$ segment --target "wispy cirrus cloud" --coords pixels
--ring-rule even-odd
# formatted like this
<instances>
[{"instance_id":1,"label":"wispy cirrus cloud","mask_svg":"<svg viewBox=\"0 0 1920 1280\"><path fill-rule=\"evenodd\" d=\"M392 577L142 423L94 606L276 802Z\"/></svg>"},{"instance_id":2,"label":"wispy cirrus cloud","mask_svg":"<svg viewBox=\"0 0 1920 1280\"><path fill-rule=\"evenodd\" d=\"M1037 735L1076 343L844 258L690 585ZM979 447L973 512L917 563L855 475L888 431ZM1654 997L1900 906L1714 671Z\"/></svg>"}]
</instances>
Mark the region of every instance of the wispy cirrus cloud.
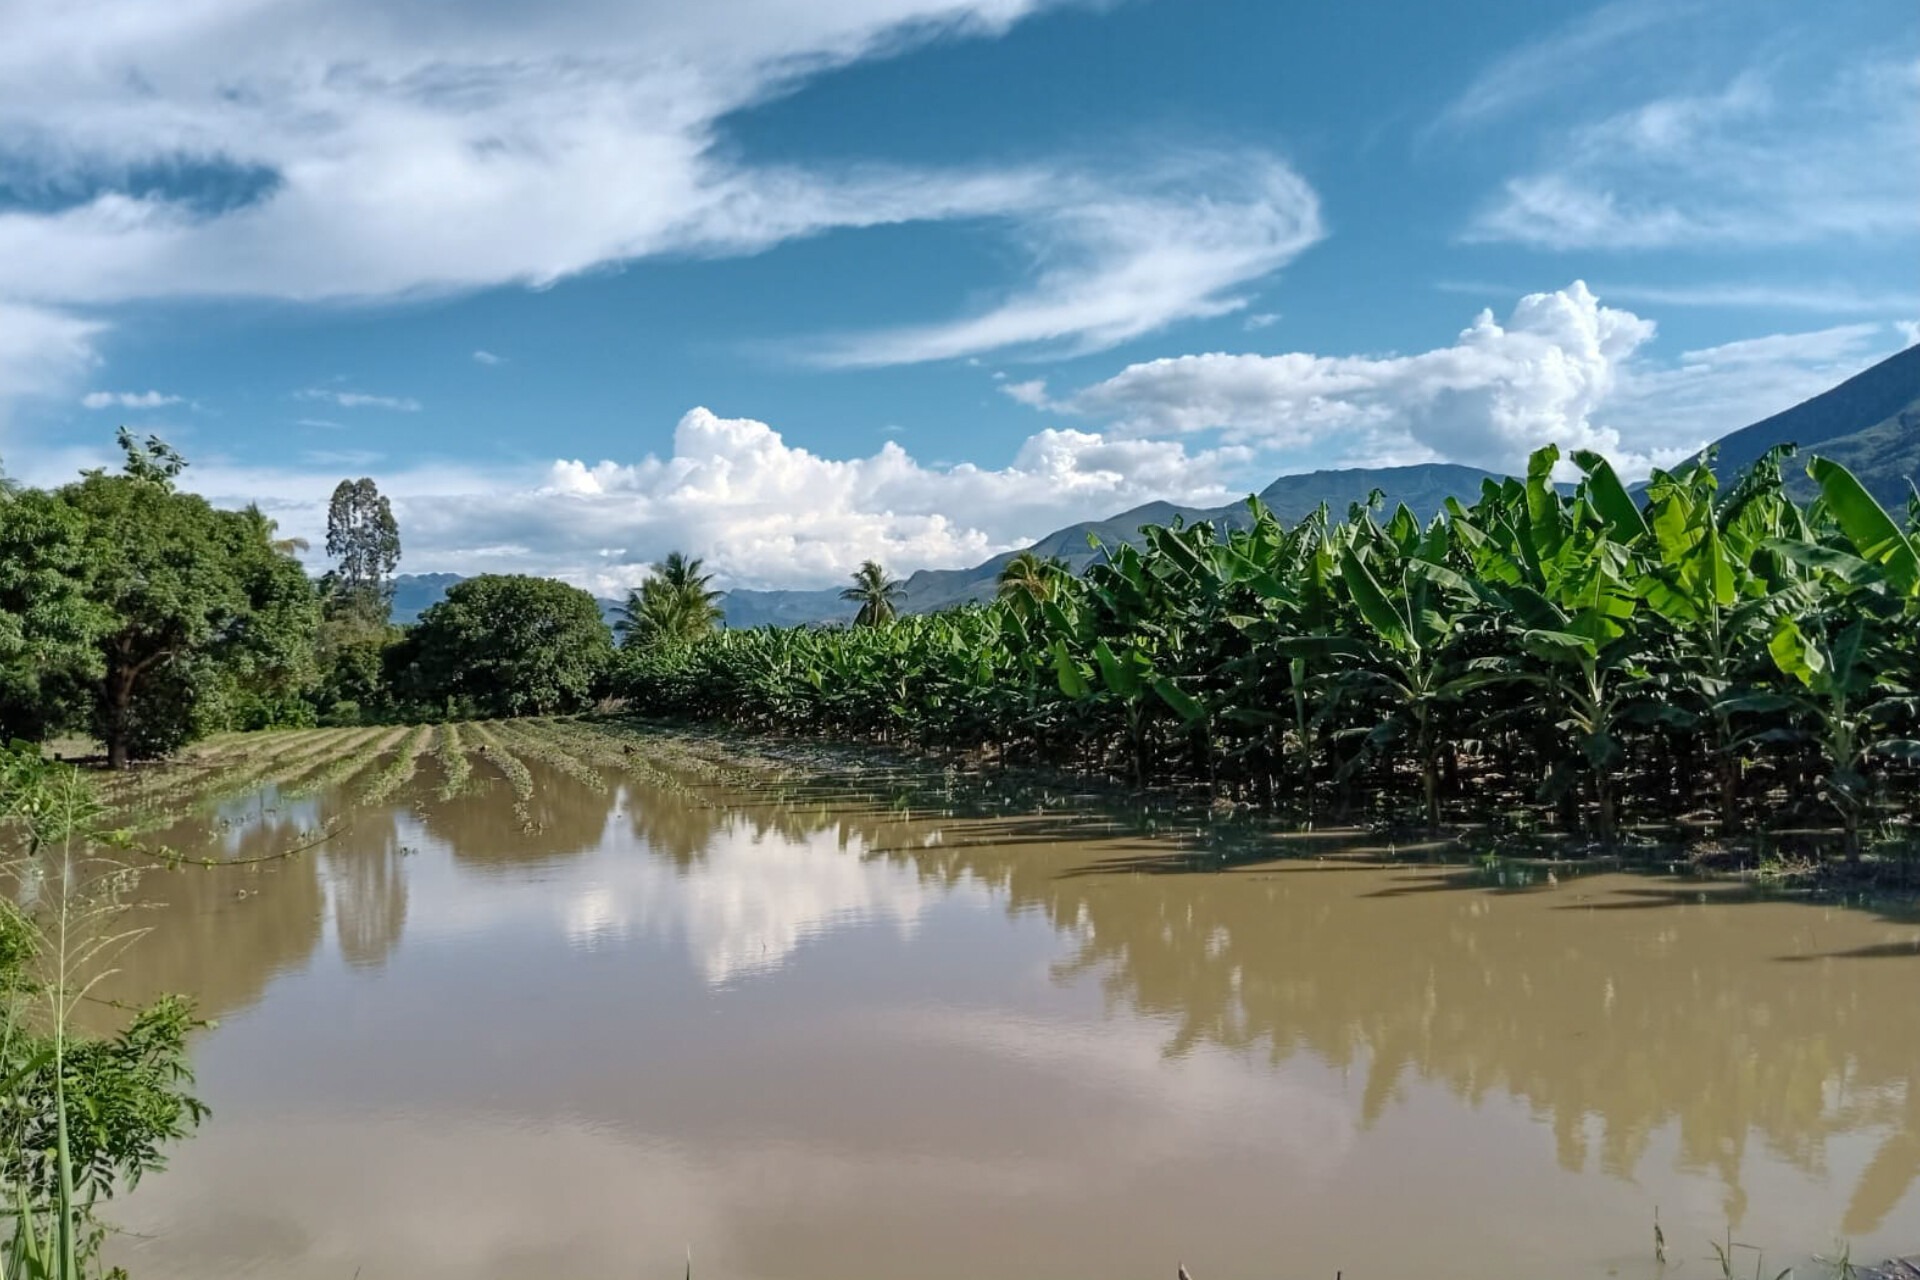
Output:
<instances>
[{"instance_id":1,"label":"wispy cirrus cloud","mask_svg":"<svg viewBox=\"0 0 1920 1280\"><path fill-rule=\"evenodd\" d=\"M99 391L89 392L81 398L82 406L92 411L110 408L147 409L166 407L184 403L184 397L154 390L143 392L115 392Z\"/></svg>"},{"instance_id":2,"label":"wispy cirrus cloud","mask_svg":"<svg viewBox=\"0 0 1920 1280\"><path fill-rule=\"evenodd\" d=\"M1715 309L1737 312L1784 311L1839 315L1853 314L1882 316L1903 311L1920 311L1920 291L1862 287L1842 282L1787 282L1706 280L1692 283L1653 284L1608 280L1594 283L1596 293L1621 302L1668 307ZM1446 291L1473 294L1513 292L1501 286L1447 282L1439 286Z\"/></svg>"},{"instance_id":3,"label":"wispy cirrus cloud","mask_svg":"<svg viewBox=\"0 0 1920 1280\"><path fill-rule=\"evenodd\" d=\"M505 362L505 357L483 349L476 349L472 354L473 361L484 366L496 366Z\"/></svg>"},{"instance_id":4,"label":"wispy cirrus cloud","mask_svg":"<svg viewBox=\"0 0 1920 1280\"><path fill-rule=\"evenodd\" d=\"M950 359L1006 349L1037 348L1052 354L1085 354L1158 331L1177 321L1220 316L1246 308L1245 287L1283 266L1324 235L1317 194L1296 172L1273 156L1254 154L1187 162L1135 190L1089 179L1036 178L1025 190L1009 192L1003 216L1013 219L1042 269L1033 281L981 313L953 320L836 337L811 346L805 358L830 367L871 367Z\"/></svg>"},{"instance_id":5,"label":"wispy cirrus cloud","mask_svg":"<svg viewBox=\"0 0 1920 1280\"><path fill-rule=\"evenodd\" d=\"M1564 92L1582 81L1606 73L1607 55L1699 10L1700 4L1668 0L1615 0L1505 53L1488 65L1436 116L1427 133L1457 131L1482 126L1507 117L1525 107Z\"/></svg>"},{"instance_id":6,"label":"wispy cirrus cloud","mask_svg":"<svg viewBox=\"0 0 1920 1280\"><path fill-rule=\"evenodd\" d=\"M179 296L373 300L557 280L601 266L662 255L736 256L833 229L982 218L1035 251L1033 270L986 313L883 334L857 335L821 354L830 363L888 365L1041 342L1082 350L1240 306L1239 287L1273 270L1317 235L1311 189L1271 156L1168 184L1149 159L1093 183L1065 163L977 169L756 163L724 144L724 119L838 66L942 38L992 35L1061 0L828 0L735 7L582 0L466 11L454 26L439 11L360 0L261 11L251 0L213 0L108 24L84 7L37 6L18 16L0 53L0 131L13 140L22 182L64 197L0 212L0 296L56 309ZM115 176L143 167L173 176L137 189Z\"/></svg>"},{"instance_id":7,"label":"wispy cirrus cloud","mask_svg":"<svg viewBox=\"0 0 1920 1280\"><path fill-rule=\"evenodd\" d=\"M410 396L395 396L329 388L306 388L295 393L299 399L329 403L345 409L369 408L401 412L420 412L424 406L418 399Z\"/></svg>"},{"instance_id":8,"label":"wispy cirrus cloud","mask_svg":"<svg viewBox=\"0 0 1920 1280\"><path fill-rule=\"evenodd\" d=\"M1748 69L1712 92L1658 97L1573 128L1551 142L1549 162L1512 177L1468 225L1467 240L1515 242L1541 249L1643 250L1676 247L1785 246L1829 240L1920 237L1920 167L1890 160L1911 151L1913 122L1920 113L1920 62L1884 58L1841 65L1809 83L1804 73L1783 87L1767 72Z\"/></svg>"}]
</instances>

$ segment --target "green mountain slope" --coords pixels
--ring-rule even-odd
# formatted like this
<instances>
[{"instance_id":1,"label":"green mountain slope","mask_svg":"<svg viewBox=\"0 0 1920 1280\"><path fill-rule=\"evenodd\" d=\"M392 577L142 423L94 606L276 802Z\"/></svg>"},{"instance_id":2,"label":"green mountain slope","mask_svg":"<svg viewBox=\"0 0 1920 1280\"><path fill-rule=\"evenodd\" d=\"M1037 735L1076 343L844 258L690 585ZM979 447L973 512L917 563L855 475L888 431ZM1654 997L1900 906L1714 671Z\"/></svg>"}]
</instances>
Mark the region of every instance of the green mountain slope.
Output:
<instances>
[{"instance_id":1,"label":"green mountain slope","mask_svg":"<svg viewBox=\"0 0 1920 1280\"><path fill-rule=\"evenodd\" d=\"M1724 481L1740 473L1776 444L1797 444L1802 458L1815 452L1846 465L1891 510L1901 509L1920 470L1920 346L1907 348L1820 395L1719 440L1713 469ZM1799 466L1788 467L1789 485L1802 499L1811 495L1812 486Z\"/></svg>"}]
</instances>

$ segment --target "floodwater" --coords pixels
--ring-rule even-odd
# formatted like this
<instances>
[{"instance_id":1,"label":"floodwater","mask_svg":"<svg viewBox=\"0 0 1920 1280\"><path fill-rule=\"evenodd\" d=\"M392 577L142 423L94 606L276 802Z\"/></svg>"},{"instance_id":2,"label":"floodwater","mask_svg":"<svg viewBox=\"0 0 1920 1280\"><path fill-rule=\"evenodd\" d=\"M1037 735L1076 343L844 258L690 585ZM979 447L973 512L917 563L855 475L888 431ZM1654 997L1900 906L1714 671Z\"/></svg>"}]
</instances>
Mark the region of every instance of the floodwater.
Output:
<instances>
[{"instance_id":1,"label":"floodwater","mask_svg":"<svg viewBox=\"0 0 1920 1280\"><path fill-rule=\"evenodd\" d=\"M1619 875L1559 879L1352 860L1328 837L1301 860L1220 863L1130 824L1046 794L943 792L884 777L780 787L614 783L603 793L537 765L529 833L502 784L437 803L432 764L392 804L356 811L320 850L244 868L148 874L135 893L146 928L106 996L188 990L217 1021L194 1050L209 1123L111 1215L125 1231L109 1252L138 1278L672 1276L714 1278L1029 1277L1245 1277L1652 1276L1656 1211L1674 1263L1704 1276L1715 1238L1764 1245L1769 1274L1850 1241L1856 1261L1920 1248L1920 924L1897 912L1764 900L1688 881ZM263 853L344 812L340 797L280 803L271 794L228 805L216 827L171 832L234 858Z\"/></svg>"}]
</instances>

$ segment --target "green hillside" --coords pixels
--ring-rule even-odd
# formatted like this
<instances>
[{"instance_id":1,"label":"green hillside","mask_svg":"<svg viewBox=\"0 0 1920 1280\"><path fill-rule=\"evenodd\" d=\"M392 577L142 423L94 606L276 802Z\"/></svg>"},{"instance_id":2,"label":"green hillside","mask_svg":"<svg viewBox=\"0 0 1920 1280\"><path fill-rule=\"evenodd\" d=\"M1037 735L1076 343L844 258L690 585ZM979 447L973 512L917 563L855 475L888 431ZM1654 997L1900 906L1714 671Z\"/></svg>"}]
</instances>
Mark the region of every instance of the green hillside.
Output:
<instances>
[{"instance_id":1,"label":"green hillside","mask_svg":"<svg viewBox=\"0 0 1920 1280\"><path fill-rule=\"evenodd\" d=\"M1723 481L1737 475L1777 444L1795 444L1803 455L1816 452L1847 465L1883 504L1895 509L1902 507L1920 470L1920 346L1907 348L1820 395L1719 440L1714 469ZM1799 467L1789 467L1789 485L1796 498L1810 499L1814 487Z\"/></svg>"}]
</instances>

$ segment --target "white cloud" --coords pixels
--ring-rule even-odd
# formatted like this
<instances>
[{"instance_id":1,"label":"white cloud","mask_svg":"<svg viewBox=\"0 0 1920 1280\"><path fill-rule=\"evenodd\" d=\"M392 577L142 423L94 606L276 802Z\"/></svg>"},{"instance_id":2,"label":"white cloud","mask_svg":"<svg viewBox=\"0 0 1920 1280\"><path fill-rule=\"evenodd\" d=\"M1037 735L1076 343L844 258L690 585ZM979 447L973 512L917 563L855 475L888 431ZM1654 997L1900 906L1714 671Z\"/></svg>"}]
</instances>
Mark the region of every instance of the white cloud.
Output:
<instances>
[{"instance_id":1,"label":"white cloud","mask_svg":"<svg viewBox=\"0 0 1920 1280\"><path fill-rule=\"evenodd\" d=\"M1450 346L1410 356L1233 355L1220 352L1137 363L1065 402L1082 413L1110 419L1133 433L1225 431L1229 437L1277 449L1301 448L1339 433L1355 457L1407 461L1445 459L1503 468L1546 441L1619 452L1619 435L1592 417L1612 389L1620 364L1653 335L1654 325L1629 312L1605 307L1578 281L1567 289L1523 297L1504 326L1485 310Z\"/></svg>"},{"instance_id":2,"label":"white cloud","mask_svg":"<svg viewBox=\"0 0 1920 1280\"><path fill-rule=\"evenodd\" d=\"M0 297L68 307L158 297L388 298L516 283L542 285L604 264L666 254L744 254L824 230L925 220L988 219L1035 252L1039 277L1030 292L1012 288L989 312L949 324L849 340L822 357L847 364L899 363L1041 341L1091 348L1240 305L1234 289L1279 265L1314 238L1312 192L1277 160L1247 156L1202 172L1083 177L1054 166L972 171L850 165L805 169L750 161L723 143L721 121L824 70L942 36L993 34L1057 0L763 0L723 5L572 0L446 14L362 0L262 8L255 0L206 0L107 20L91 5L37 7L17 17L0 52L0 124L26 182L87 193L66 206L0 212ZM114 177L142 165L169 169L251 175L251 198L209 210L182 193L115 191Z\"/></svg>"},{"instance_id":3,"label":"white cloud","mask_svg":"<svg viewBox=\"0 0 1920 1280\"><path fill-rule=\"evenodd\" d=\"M483 349L472 352L472 359L477 363L487 366L495 366L504 362L504 357Z\"/></svg>"},{"instance_id":4,"label":"white cloud","mask_svg":"<svg viewBox=\"0 0 1920 1280\"><path fill-rule=\"evenodd\" d=\"M731 586L822 585L838 581L866 558L877 559L900 570L971 565L1074 520L1104 515L1154 498L1221 503L1240 493L1225 477L1249 459L1244 449L1189 451L1178 441L1114 440L1092 432L1048 429L1028 439L1006 468L922 465L892 440L869 458L829 459L787 444L769 425L695 409L679 421L672 456L633 463L557 461L539 491L491 496L482 514L471 501L406 505L411 527L444 546L482 527L570 567L586 563L583 547L618 543L634 550L629 566L594 566L596 589L610 592L638 580L646 564L675 546L704 556Z\"/></svg>"},{"instance_id":5,"label":"white cloud","mask_svg":"<svg viewBox=\"0 0 1920 1280\"><path fill-rule=\"evenodd\" d=\"M831 339L809 354L819 363L840 367L891 365L946 359L1012 347L1059 346L1069 355L1102 349L1154 332L1176 321L1217 316L1245 309L1241 287L1280 268L1323 236L1317 199L1311 187L1282 162L1265 156L1234 156L1199 164L1190 161L1139 192L1115 191L1085 179L1034 183L1030 199L1006 211L1020 219L1036 260L1046 265L1030 288L980 313L958 320Z\"/></svg>"},{"instance_id":6,"label":"white cloud","mask_svg":"<svg viewBox=\"0 0 1920 1280\"><path fill-rule=\"evenodd\" d=\"M1846 325L1810 332L1771 335L1735 341L1681 353L1682 366L1760 365L1775 366L1790 362L1825 364L1855 358L1884 345L1884 326L1872 323Z\"/></svg>"},{"instance_id":7,"label":"white cloud","mask_svg":"<svg viewBox=\"0 0 1920 1280\"><path fill-rule=\"evenodd\" d=\"M1895 327L1902 337L1903 341L1903 348L1920 344L1920 320L1901 320L1895 322Z\"/></svg>"},{"instance_id":8,"label":"white cloud","mask_svg":"<svg viewBox=\"0 0 1920 1280\"><path fill-rule=\"evenodd\" d=\"M183 403L183 397L150 390L142 393L97 391L88 393L80 399L83 407L93 410L112 408L150 409L164 407Z\"/></svg>"},{"instance_id":9,"label":"white cloud","mask_svg":"<svg viewBox=\"0 0 1920 1280\"><path fill-rule=\"evenodd\" d=\"M1891 290L1867 290L1844 283L1811 284L1736 282L1722 281L1683 285L1655 285L1613 282L1595 286L1600 295L1624 302L1662 306L1710 308L1745 311L1758 310L1800 311L1814 313L1881 315L1907 309L1920 310L1920 293Z\"/></svg>"},{"instance_id":10,"label":"white cloud","mask_svg":"<svg viewBox=\"0 0 1920 1280\"><path fill-rule=\"evenodd\" d=\"M997 387L1001 392L1018 403L1037 409L1045 409L1051 405L1047 392L1047 384L1044 378L1018 382L1003 382Z\"/></svg>"},{"instance_id":11,"label":"white cloud","mask_svg":"<svg viewBox=\"0 0 1920 1280\"><path fill-rule=\"evenodd\" d=\"M1664 96L1578 127L1550 144L1550 163L1512 178L1469 227L1468 239L1516 242L1546 248L1649 249L1680 245L1792 245L1836 238L1909 237L1920 231L1920 167L1889 161L1908 152L1920 99L1920 64L1885 61L1843 68L1811 88L1798 82L1782 87L1752 70L1734 77L1715 93Z\"/></svg>"},{"instance_id":12,"label":"white cloud","mask_svg":"<svg viewBox=\"0 0 1920 1280\"><path fill-rule=\"evenodd\" d=\"M1711 440L1761 420L1827 390L1901 348L1897 325L1855 324L1808 332L1768 335L1685 352L1674 363L1634 362L1624 368L1609 410L1628 438L1651 443L1664 439L1691 452Z\"/></svg>"},{"instance_id":13,"label":"white cloud","mask_svg":"<svg viewBox=\"0 0 1920 1280\"><path fill-rule=\"evenodd\" d=\"M1244 322L1244 328L1248 331L1255 331L1270 327L1280 321L1281 317L1278 313L1258 313L1248 316Z\"/></svg>"},{"instance_id":14,"label":"white cloud","mask_svg":"<svg viewBox=\"0 0 1920 1280\"><path fill-rule=\"evenodd\" d=\"M1600 56L1686 14L1697 6L1666 0L1617 0L1593 10L1540 39L1524 44L1498 58L1471 82L1465 91L1435 118L1433 129L1458 130L1490 123L1606 70Z\"/></svg>"},{"instance_id":15,"label":"white cloud","mask_svg":"<svg viewBox=\"0 0 1920 1280\"><path fill-rule=\"evenodd\" d=\"M1604 306L1578 281L1567 289L1524 297L1503 326L1486 310L1450 346L1406 356L1205 354L1143 362L1049 406L1112 422L1124 434L1216 432L1266 450L1333 449L1347 463L1465 462L1495 470L1517 469L1529 451L1545 443L1601 450L1629 473L1676 461L1709 442L1827 389L1896 350L1896 326L1868 323L1752 338L1684 352L1675 360L1659 360L1650 349L1656 326L1631 312Z\"/></svg>"},{"instance_id":16,"label":"white cloud","mask_svg":"<svg viewBox=\"0 0 1920 1280\"><path fill-rule=\"evenodd\" d=\"M98 362L96 340L105 330L104 324L38 307L10 304L0 297L0 425L4 425L9 403L18 396L59 394Z\"/></svg>"},{"instance_id":17,"label":"white cloud","mask_svg":"<svg viewBox=\"0 0 1920 1280\"><path fill-rule=\"evenodd\" d=\"M424 406L414 397L383 395L323 388L306 388L295 394L301 399L328 402L347 409L372 408L403 412L419 412Z\"/></svg>"},{"instance_id":18,"label":"white cloud","mask_svg":"<svg viewBox=\"0 0 1920 1280\"><path fill-rule=\"evenodd\" d=\"M338 466L363 470L384 457L381 453L369 450L311 450L302 452L301 459L314 466Z\"/></svg>"}]
</instances>

